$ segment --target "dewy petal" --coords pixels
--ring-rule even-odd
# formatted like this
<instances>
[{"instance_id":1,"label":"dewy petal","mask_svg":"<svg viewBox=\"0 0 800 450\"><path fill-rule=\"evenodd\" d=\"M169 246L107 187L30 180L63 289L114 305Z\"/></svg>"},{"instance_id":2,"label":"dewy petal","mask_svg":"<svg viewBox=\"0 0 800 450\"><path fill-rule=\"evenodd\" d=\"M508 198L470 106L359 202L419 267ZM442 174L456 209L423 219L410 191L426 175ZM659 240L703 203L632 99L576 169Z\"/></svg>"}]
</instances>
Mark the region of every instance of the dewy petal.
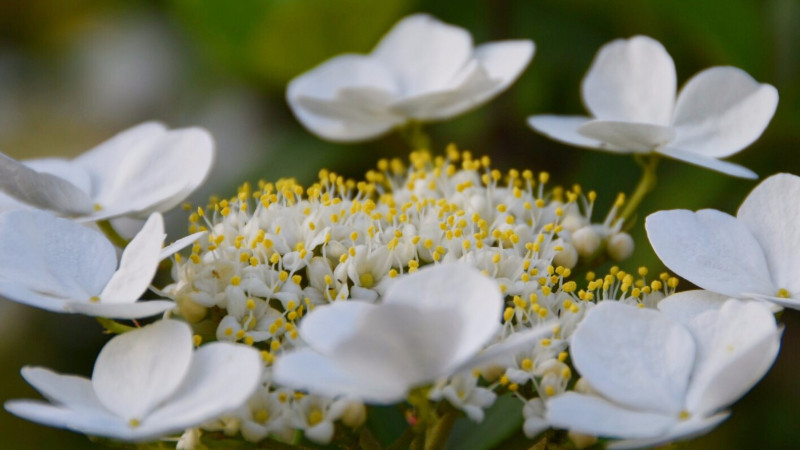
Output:
<instances>
[{"instance_id":1,"label":"dewy petal","mask_svg":"<svg viewBox=\"0 0 800 450\"><path fill-rule=\"evenodd\" d=\"M600 149L619 152L620 150L608 147L605 143L585 136L578 133L578 129L583 125L593 120L592 118L583 116L536 115L528 117L528 123L530 127L539 132L554 140L571 145L593 149Z\"/></svg>"},{"instance_id":2,"label":"dewy petal","mask_svg":"<svg viewBox=\"0 0 800 450\"><path fill-rule=\"evenodd\" d=\"M695 213L687 210L659 211L647 217L645 225L650 242L657 255L668 268L699 287L733 297L741 297L743 293L758 293L770 296L778 290L771 281L763 252L759 244L746 227L733 217L715 210L702 210Z\"/></svg>"},{"instance_id":3,"label":"dewy petal","mask_svg":"<svg viewBox=\"0 0 800 450\"><path fill-rule=\"evenodd\" d=\"M594 120L579 126L577 132L585 137L603 142L623 151L648 153L673 140L676 132L671 127L642 123L599 120Z\"/></svg>"},{"instance_id":4,"label":"dewy petal","mask_svg":"<svg viewBox=\"0 0 800 450\"><path fill-rule=\"evenodd\" d=\"M679 422L665 433L657 437L649 439L632 439L610 442L607 447L610 449L625 449L658 447L664 444L678 440L684 440L703 435L707 433L729 417L729 412L724 412L713 416L699 419L692 419Z\"/></svg>"},{"instance_id":5,"label":"dewy petal","mask_svg":"<svg viewBox=\"0 0 800 450\"><path fill-rule=\"evenodd\" d=\"M192 332L187 324L172 320L162 320L141 329L116 336L103 347L95 363L92 379L93 388L101 403L109 410L126 421L133 419L142 420L176 391L186 377L192 358Z\"/></svg>"},{"instance_id":6,"label":"dewy petal","mask_svg":"<svg viewBox=\"0 0 800 450\"><path fill-rule=\"evenodd\" d=\"M661 435L674 426L677 421L677 417L657 413L631 410L598 397L580 394L573 392L568 392L551 399L547 402L546 421L554 427L596 436L623 438L648 438Z\"/></svg>"},{"instance_id":7,"label":"dewy petal","mask_svg":"<svg viewBox=\"0 0 800 450\"><path fill-rule=\"evenodd\" d=\"M398 22L377 45L371 55L386 66L396 77L402 97L413 96L445 89L450 85L451 81L472 56L473 48L472 38L466 30L455 26L443 23L431 16L424 14L416 14L405 18Z\"/></svg>"},{"instance_id":8,"label":"dewy petal","mask_svg":"<svg viewBox=\"0 0 800 450\"><path fill-rule=\"evenodd\" d=\"M273 369L273 380L280 385L307 390L312 393L333 397L339 395L349 396L373 403L387 404L402 400L406 396L407 386L385 382L385 380L375 377L364 377L357 373L352 373L337 366L335 362L309 349L302 349L279 356L276 360Z\"/></svg>"},{"instance_id":9,"label":"dewy petal","mask_svg":"<svg viewBox=\"0 0 800 450\"><path fill-rule=\"evenodd\" d=\"M388 109L388 105L397 99L397 86L392 74L380 63L367 56L350 54L336 57L301 75L290 82L287 88L286 99L297 119L310 131L323 138L335 141L350 142L364 140L383 134L405 120L394 115Z\"/></svg>"},{"instance_id":10,"label":"dewy petal","mask_svg":"<svg viewBox=\"0 0 800 450\"><path fill-rule=\"evenodd\" d=\"M7 211L0 215L0 271L0 280L19 285L25 289L56 298L79 300L87 300L101 291L111 277L116 263L116 253L112 245L98 232L68 220L57 218L46 211Z\"/></svg>"},{"instance_id":11,"label":"dewy petal","mask_svg":"<svg viewBox=\"0 0 800 450\"><path fill-rule=\"evenodd\" d=\"M639 410L677 416L683 407L684 399L695 357L695 345L690 333L683 327L657 311L642 309L612 301L604 301L589 311L573 335L571 345L571 355L576 368L595 390L616 403Z\"/></svg>"},{"instance_id":12,"label":"dewy petal","mask_svg":"<svg viewBox=\"0 0 800 450\"><path fill-rule=\"evenodd\" d=\"M39 172L0 152L0 190L12 197L26 204L39 208L52 210L69 215L78 215L91 212L93 205L88 193L83 191L68 181L45 172Z\"/></svg>"},{"instance_id":13,"label":"dewy petal","mask_svg":"<svg viewBox=\"0 0 800 450\"><path fill-rule=\"evenodd\" d=\"M148 219L143 227L131 241L122 253L119 269L115 272L100 295L100 302L105 303L133 303L144 293L156 273L160 259L160 255L165 236L162 215L154 212Z\"/></svg>"},{"instance_id":14,"label":"dewy petal","mask_svg":"<svg viewBox=\"0 0 800 450\"><path fill-rule=\"evenodd\" d=\"M735 153L748 146L759 137L766 128L775 112L778 101L778 91L771 85L758 83L744 71L733 67L714 67L700 72L687 82L681 91L677 101L673 123L677 132L675 146L710 157L724 157Z\"/></svg>"},{"instance_id":15,"label":"dewy petal","mask_svg":"<svg viewBox=\"0 0 800 450\"><path fill-rule=\"evenodd\" d=\"M78 313L91 316L120 319L137 319L161 314L176 307L176 305L173 301L163 300L149 300L130 303L108 303L98 302L66 303L65 307L68 312Z\"/></svg>"},{"instance_id":16,"label":"dewy petal","mask_svg":"<svg viewBox=\"0 0 800 450\"><path fill-rule=\"evenodd\" d=\"M197 425L215 418L244 404L259 386L262 374L263 364L260 355L255 349L243 345L224 342L215 342L203 346L195 351L188 373L177 391L161 406L155 409L141 424L146 428L162 429L157 434L180 430Z\"/></svg>"},{"instance_id":17,"label":"dewy petal","mask_svg":"<svg viewBox=\"0 0 800 450\"><path fill-rule=\"evenodd\" d=\"M21 371L23 378L32 386L51 402L58 405L63 405L71 409L93 410L108 413L96 397L92 387L91 381L85 378L71 375L62 375L45 368L25 366Z\"/></svg>"},{"instance_id":18,"label":"dewy petal","mask_svg":"<svg viewBox=\"0 0 800 450\"><path fill-rule=\"evenodd\" d=\"M694 318L688 325L697 343L697 361L687 396L686 407L691 414L703 416L716 412L734 402L747 392L770 368L779 350L781 333L772 314L766 306L753 302L744 302L737 300L729 300L718 310L709 311Z\"/></svg>"},{"instance_id":19,"label":"dewy petal","mask_svg":"<svg viewBox=\"0 0 800 450\"><path fill-rule=\"evenodd\" d=\"M644 36L636 36L627 40L619 39L605 45L597 53L590 69L582 83L582 95L587 108L598 120L623 121L645 123L666 126L670 125L676 90L676 76L673 60L659 42Z\"/></svg>"},{"instance_id":20,"label":"dewy petal","mask_svg":"<svg viewBox=\"0 0 800 450\"><path fill-rule=\"evenodd\" d=\"M717 159L700 154L668 146L663 148L657 149L657 152L665 156L722 173L739 178L754 179L758 178L757 174L751 170L737 164Z\"/></svg>"},{"instance_id":21,"label":"dewy petal","mask_svg":"<svg viewBox=\"0 0 800 450\"><path fill-rule=\"evenodd\" d=\"M339 345L358 331L361 322L367 313L378 306L359 301L338 301L331 304L317 307L302 320L299 330L300 335L304 341L317 352L326 355Z\"/></svg>"},{"instance_id":22,"label":"dewy petal","mask_svg":"<svg viewBox=\"0 0 800 450\"><path fill-rule=\"evenodd\" d=\"M91 217L104 218L133 214L138 216L167 211L182 201L204 181L210 170L214 159L214 142L210 134L202 128L185 128L154 135L136 142L121 161L116 161L114 166L106 168L106 177L114 177L103 184L95 200L104 208Z\"/></svg>"},{"instance_id":23,"label":"dewy petal","mask_svg":"<svg viewBox=\"0 0 800 450\"><path fill-rule=\"evenodd\" d=\"M500 327L500 322L503 306L503 298L497 283L476 269L461 263L448 263L431 266L397 280L388 287L383 297L383 304L408 305L428 314L444 317L459 322L459 335L450 337L454 340L450 362L457 365L475 355L495 334Z\"/></svg>"},{"instance_id":24,"label":"dewy petal","mask_svg":"<svg viewBox=\"0 0 800 450\"><path fill-rule=\"evenodd\" d=\"M747 227L763 249L769 270L776 287L785 289L794 294L800 294L800 226L800 203L800 177L789 174L777 174L765 180L750 193L738 210L737 219ZM778 292L771 292L772 297Z\"/></svg>"}]
</instances>

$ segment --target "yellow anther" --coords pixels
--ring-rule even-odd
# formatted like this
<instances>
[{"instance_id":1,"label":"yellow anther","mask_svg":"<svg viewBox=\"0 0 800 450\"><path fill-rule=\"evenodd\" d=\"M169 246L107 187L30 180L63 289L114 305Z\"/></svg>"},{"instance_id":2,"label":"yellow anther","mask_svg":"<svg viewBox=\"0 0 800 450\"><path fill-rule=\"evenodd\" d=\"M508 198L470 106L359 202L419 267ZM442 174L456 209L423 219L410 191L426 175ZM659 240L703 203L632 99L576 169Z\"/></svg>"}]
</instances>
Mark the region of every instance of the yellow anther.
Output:
<instances>
[{"instance_id":1,"label":"yellow anther","mask_svg":"<svg viewBox=\"0 0 800 450\"><path fill-rule=\"evenodd\" d=\"M195 347L199 347L201 345L202 341L202 336L201 336L197 334L193 335L193 343Z\"/></svg>"},{"instance_id":2,"label":"yellow anther","mask_svg":"<svg viewBox=\"0 0 800 450\"><path fill-rule=\"evenodd\" d=\"M567 358L568 357L568 353L566 352L560 352L557 357L557 358L560 362L564 362Z\"/></svg>"},{"instance_id":3,"label":"yellow anther","mask_svg":"<svg viewBox=\"0 0 800 450\"><path fill-rule=\"evenodd\" d=\"M514 308L508 307L504 310L504 312L503 317L505 322L509 322L514 316Z\"/></svg>"},{"instance_id":4,"label":"yellow anther","mask_svg":"<svg viewBox=\"0 0 800 450\"><path fill-rule=\"evenodd\" d=\"M238 286L241 282L241 277L237 276L233 276L230 280L230 284L234 286Z\"/></svg>"},{"instance_id":5,"label":"yellow anther","mask_svg":"<svg viewBox=\"0 0 800 450\"><path fill-rule=\"evenodd\" d=\"M252 310L256 308L256 303L253 298L249 298L246 302L246 307L247 309Z\"/></svg>"},{"instance_id":6,"label":"yellow anther","mask_svg":"<svg viewBox=\"0 0 800 450\"><path fill-rule=\"evenodd\" d=\"M287 271L283 270L279 272L279 279L281 282L285 282L289 278L289 274Z\"/></svg>"},{"instance_id":7,"label":"yellow anther","mask_svg":"<svg viewBox=\"0 0 800 450\"><path fill-rule=\"evenodd\" d=\"M529 358L525 358L521 363L520 366L523 370L530 371L533 369L534 365L533 361Z\"/></svg>"},{"instance_id":8,"label":"yellow anther","mask_svg":"<svg viewBox=\"0 0 800 450\"><path fill-rule=\"evenodd\" d=\"M791 296L790 295L789 291L783 288L782 288L777 292L776 297L781 298L788 298Z\"/></svg>"},{"instance_id":9,"label":"yellow anther","mask_svg":"<svg viewBox=\"0 0 800 450\"><path fill-rule=\"evenodd\" d=\"M302 276L300 275L294 275L293 277L292 275L292 280L296 285L300 285L302 281Z\"/></svg>"},{"instance_id":10,"label":"yellow anther","mask_svg":"<svg viewBox=\"0 0 800 450\"><path fill-rule=\"evenodd\" d=\"M227 336L232 336L233 334L233 329L231 327L227 327L224 331L224 334Z\"/></svg>"}]
</instances>

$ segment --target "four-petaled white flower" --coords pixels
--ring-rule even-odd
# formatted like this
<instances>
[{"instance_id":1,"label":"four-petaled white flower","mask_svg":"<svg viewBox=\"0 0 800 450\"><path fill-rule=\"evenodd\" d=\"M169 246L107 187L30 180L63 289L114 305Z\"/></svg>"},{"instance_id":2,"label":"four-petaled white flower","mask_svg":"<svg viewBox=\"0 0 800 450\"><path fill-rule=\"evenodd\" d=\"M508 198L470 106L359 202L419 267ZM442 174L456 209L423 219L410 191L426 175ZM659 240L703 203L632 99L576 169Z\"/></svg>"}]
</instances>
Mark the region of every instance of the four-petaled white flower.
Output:
<instances>
[{"instance_id":1,"label":"four-petaled white flower","mask_svg":"<svg viewBox=\"0 0 800 450\"><path fill-rule=\"evenodd\" d=\"M553 139L581 147L627 153L656 153L738 177L757 178L756 174L748 169L719 159L736 153L749 145L761 135L774 114L778 100L778 93L772 85L758 83L741 69L730 67L715 67L702 71L687 82L676 99L676 76L673 60L659 42L643 35L625 40L616 40L602 47L582 83L583 101L593 117L539 115L528 118L530 126Z\"/></svg>"},{"instance_id":2,"label":"four-petaled white flower","mask_svg":"<svg viewBox=\"0 0 800 450\"><path fill-rule=\"evenodd\" d=\"M162 215L153 213L123 252L117 269L117 254L113 245L99 232L68 220L55 217L50 212L31 210L13 210L0 214L0 275L0 296L25 304L57 312L79 313L94 316L129 319L156 315L175 307L175 302L164 300L137 302L152 281L160 261L195 241L202 233L190 235L162 249L165 236Z\"/></svg>"},{"instance_id":3,"label":"four-petaled white flower","mask_svg":"<svg viewBox=\"0 0 800 450\"><path fill-rule=\"evenodd\" d=\"M91 380L75 376L61 375L44 368L28 367L22 369L22 376L52 403L30 400L6 401L5 408L14 415L51 426L64 428L94 436L101 436L127 441L150 441L198 425L243 405L259 385L262 371L262 363L258 352L249 347L227 343L210 343L193 352L192 330L184 322L164 320L138 330L116 336L104 347L97 358Z\"/></svg>"},{"instance_id":4,"label":"four-petaled white flower","mask_svg":"<svg viewBox=\"0 0 800 450\"><path fill-rule=\"evenodd\" d=\"M329 396L344 395L374 403L391 403L402 400L410 389L495 360L498 356L508 356L553 331L547 324L519 334L478 354L500 330L503 298L496 283L471 267L458 263L428 266L413 274L400 278L388 287L379 305L356 301L338 301L315 309L300 323L300 336L310 347L287 353L277 359L274 366L274 381L279 384Z\"/></svg>"},{"instance_id":5,"label":"four-petaled white flower","mask_svg":"<svg viewBox=\"0 0 800 450\"><path fill-rule=\"evenodd\" d=\"M800 309L800 230L800 204L800 177L789 174L777 174L765 180L752 191L740 207L736 217L711 209L694 212L683 210L660 211L647 217L645 225L649 239L656 253L667 267L682 277L707 290L738 298L756 298L769 301L785 307Z\"/></svg>"},{"instance_id":6,"label":"four-petaled white flower","mask_svg":"<svg viewBox=\"0 0 800 450\"><path fill-rule=\"evenodd\" d=\"M72 160L57 159L53 158L20 162L0 153L0 190L8 195L0 194L0 211L31 207L50 210L60 215L96 220L125 216L144 218L152 212L164 212L179 204L202 183L210 171L214 156L214 143L209 133L201 128L169 130L160 124L151 122L142 124L120 133L89 151Z\"/></svg>"},{"instance_id":7,"label":"four-petaled white flower","mask_svg":"<svg viewBox=\"0 0 800 450\"><path fill-rule=\"evenodd\" d=\"M334 141L351 142L371 139L412 121L433 121L447 119L477 107L506 89L522 72L533 56L535 46L529 39L494 42L474 47L471 35L464 29L443 23L428 15L416 14L405 18L396 24L369 55L347 54L333 58L294 79L287 88L287 100L297 118L308 130L322 138Z\"/></svg>"},{"instance_id":8,"label":"four-petaled white flower","mask_svg":"<svg viewBox=\"0 0 800 450\"><path fill-rule=\"evenodd\" d=\"M700 301L684 296L675 300L668 298L660 303L661 312L607 301L592 309L572 337L571 354L575 367L598 395L591 395L567 392L548 401L546 419L551 425L580 433L617 439L610 448L627 448L652 446L705 433L728 417L729 412L723 410L747 392L768 370L778 353L781 332L769 310L761 304L729 300L725 303Z\"/></svg>"}]
</instances>

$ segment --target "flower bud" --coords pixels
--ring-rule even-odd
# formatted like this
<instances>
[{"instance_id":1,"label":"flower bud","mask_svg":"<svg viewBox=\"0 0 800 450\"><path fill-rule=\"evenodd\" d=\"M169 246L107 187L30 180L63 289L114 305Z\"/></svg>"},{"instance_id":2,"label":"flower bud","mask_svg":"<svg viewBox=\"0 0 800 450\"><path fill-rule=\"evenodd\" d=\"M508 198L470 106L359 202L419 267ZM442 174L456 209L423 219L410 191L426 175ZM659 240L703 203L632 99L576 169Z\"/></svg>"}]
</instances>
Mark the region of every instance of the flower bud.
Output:
<instances>
[{"instance_id":1,"label":"flower bud","mask_svg":"<svg viewBox=\"0 0 800 450\"><path fill-rule=\"evenodd\" d=\"M341 418L341 422L346 426L351 428L355 428L363 424L366 420L366 414L367 414L365 406L362 402L356 401L351 401L347 406Z\"/></svg>"},{"instance_id":2,"label":"flower bud","mask_svg":"<svg viewBox=\"0 0 800 450\"><path fill-rule=\"evenodd\" d=\"M193 301L187 296L179 296L177 299L178 307L182 316L190 323L196 323L205 318L207 312L207 308Z\"/></svg>"},{"instance_id":3,"label":"flower bud","mask_svg":"<svg viewBox=\"0 0 800 450\"><path fill-rule=\"evenodd\" d=\"M573 233L577 230L584 226L586 221L583 217L578 214L567 214L560 223L563 228Z\"/></svg>"},{"instance_id":4,"label":"flower bud","mask_svg":"<svg viewBox=\"0 0 800 450\"><path fill-rule=\"evenodd\" d=\"M591 258L598 250L603 242L597 232L590 226L585 226L575 231L572 235L572 243L577 251L578 255L583 258Z\"/></svg>"},{"instance_id":5,"label":"flower bud","mask_svg":"<svg viewBox=\"0 0 800 450\"><path fill-rule=\"evenodd\" d=\"M563 250L556 254L553 260L553 264L557 266L562 266L570 269L574 268L578 261L578 252L572 244L568 243L563 243Z\"/></svg>"},{"instance_id":6,"label":"flower bud","mask_svg":"<svg viewBox=\"0 0 800 450\"><path fill-rule=\"evenodd\" d=\"M176 450L194 450L201 447L201 439L202 431L198 428L190 428L183 433L178 441L176 446Z\"/></svg>"},{"instance_id":7,"label":"flower bud","mask_svg":"<svg viewBox=\"0 0 800 450\"><path fill-rule=\"evenodd\" d=\"M632 237L628 233L620 232L610 238L608 244L607 250L610 257L616 261L622 261L630 257L634 250L634 242Z\"/></svg>"}]
</instances>

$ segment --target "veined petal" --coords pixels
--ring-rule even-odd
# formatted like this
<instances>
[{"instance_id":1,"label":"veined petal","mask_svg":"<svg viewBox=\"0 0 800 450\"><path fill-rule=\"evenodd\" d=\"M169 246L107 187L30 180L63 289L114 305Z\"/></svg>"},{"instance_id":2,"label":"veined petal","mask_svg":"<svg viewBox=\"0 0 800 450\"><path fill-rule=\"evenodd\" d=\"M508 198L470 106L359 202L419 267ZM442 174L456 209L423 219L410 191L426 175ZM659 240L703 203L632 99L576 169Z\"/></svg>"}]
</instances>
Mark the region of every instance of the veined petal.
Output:
<instances>
[{"instance_id":1,"label":"veined petal","mask_svg":"<svg viewBox=\"0 0 800 450\"><path fill-rule=\"evenodd\" d=\"M176 392L152 412L143 422L142 426L162 429L161 434L171 431L176 431L201 424L245 404L260 384L263 366L259 353L251 347L223 342L215 342L203 346L195 351L187 375Z\"/></svg>"},{"instance_id":2,"label":"veined petal","mask_svg":"<svg viewBox=\"0 0 800 450\"><path fill-rule=\"evenodd\" d=\"M539 132L554 140L571 145L587 148L621 152L620 150L609 147L602 142L594 139L591 139L579 133L578 130L581 126L593 120L592 118L583 116L566 116L544 115L537 115L528 117L528 123L530 127Z\"/></svg>"},{"instance_id":3,"label":"veined petal","mask_svg":"<svg viewBox=\"0 0 800 450\"><path fill-rule=\"evenodd\" d=\"M649 439L630 439L612 442L608 444L608 449L627 449L651 447L657 447L672 441L690 439L707 433L729 417L729 411L714 415L714 416L688 420L679 422L665 433L657 437Z\"/></svg>"},{"instance_id":4,"label":"veined petal","mask_svg":"<svg viewBox=\"0 0 800 450\"><path fill-rule=\"evenodd\" d=\"M93 204L88 194L68 181L48 173L36 171L0 152L0 190L12 197L29 205L39 208L52 210L69 215L78 215L88 213L92 211Z\"/></svg>"},{"instance_id":5,"label":"veined petal","mask_svg":"<svg viewBox=\"0 0 800 450\"><path fill-rule=\"evenodd\" d=\"M745 225L759 243L765 254L767 266L776 286L788 290L791 294L800 293L800 252L800 231L797 226L800 222L800 205L796 202L800 197L800 177L789 174L777 174L766 179L749 194L739 209L737 219ZM776 296L778 292L772 292L771 296Z\"/></svg>"},{"instance_id":6,"label":"veined petal","mask_svg":"<svg viewBox=\"0 0 800 450\"><path fill-rule=\"evenodd\" d=\"M452 320L459 322L459 335L455 335L448 339L455 339L455 344L452 349L451 364L458 365L476 354L494 335L500 327L503 304L502 294L495 281L485 276L476 269L461 263L435 265L399 279L389 286L383 296L383 304L388 305L402 305L416 308L425 314L449 317L442 322Z\"/></svg>"},{"instance_id":7,"label":"veined petal","mask_svg":"<svg viewBox=\"0 0 800 450\"><path fill-rule=\"evenodd\" d=\"M748 146L759 137L766 128L775 112L778 101L778 91L771 85L758 83L743 70L732 67L713 67L700 72L688 81L681 91L677 101L673 123L678 134L674 146L689 150L694 153L717 158L731 155Z\"/></svg>"},{"instance_id":8,"label":"veined petal","mask_svg":"<svg viewBox=\"0 0 800 450\"><path fill-rule=\"evenodd\" d=\"M676 419L684 406L684 399L695 357L695 344L689 332L683 327L657 311L642 309L611 301L603 301L589 311L572 336L571 351L573 362L580 373L596 391L615 403L641 411L665 414Z\"/></svg>"},{"instance_id":9,"label":"veined petal","mask_svg":"<svg viewBox=\"0 0 800 450\"><path fill-rule=\"evenodd\" d=\"M577 131L581 135L608 144L621 151L648 153L673 140L676 132L671 127L642 123L599 120L594 120L580 126Z\"/></svg>"},{"instance_id":10,"label":"veined petal","mask_svg":"<svg viewBox=\"0 0 800 450\"><path fill-rule=\"evenodd\" d=\"M3 213L0 217L0 260L0 279L46 296L65 299L86 300L99 293L111 277L116 263L116 253L112 245L98 232L68 220L58 218L47 212L18 210ZM11 291L22 292L18 288Z\"/></svg>"},{"instance_id":11,"label":"veined petal","mask_svg":"<svg viewBox=\"0 0 800 450\"><path fill-rule=\"evenodd\" d=\"M154 212L148 219L143 227L131 241L122 253L119 269L113 275L100 295L100 302L105 303L133 303L144 293L156 273L160 259L160 255L165 236L162 215Z\"/></svg>"},{"instance_id":12,"label":"veined petal","mask_svg":"<svg viewBox=\"0 0 800 450\"><path fill-rule=\"evenodd\" d=\"M371 56L382 63L394 74L403 97L414 96L446 88L472 55L473 49L472 37L467 31L459 27L443 23L428 14L416 14L402 19L382 38L373 51Z\"/></svg>"},{"instance_id":13,"label":"veined petal","mask_svg":"<svg viewBox=\"0 0 800 450\"><path fill-rule=\"evenodd\" d=\"M273 369L273 380L280 385L307 390L312 393L333 397L339 395L350 396L372 403L378 403L387 404L402 400L406 395L408 387L386 382L380 378L366 377L344 370L336 365L333 360L327 358L309 349L301 349L296 351L282 355L276 359Z\"/></svg>"},{"instance_id":14,"label":"veined petal","mask_svg":"<svg viewBox=\"0 0 800 450\"><path fill-rule=\"evenodd\" d=\"M133 419L141 421L153 410L174 394L188 374L193 352L192 335L189 326L184 323L172 320L162 320L141 329L116 336L103 347L95 363L92 379L93 388L100 401L109 411L122 418L125 423Z\"/></svg>"},{"instance_id":15,"label":"veined petal","mask_svg":"<svg viewBox=\"0 0 800 450\"><path fill-rule=\"evenodd\" d=\"M645 225L650 242L657 255L669 269L698 286L711 291L738 298L744 293L758 293L770 295L778 291L771 281L763 251L756 240L744 225L733 217L715 210L702 210L695 213L687 210L659 211L647 217Z\"/></svg>"},{"instance_id":16,"label":"veined petal","mask_svg":"<svg viewBox=\"0 0 800 450\"><path fill-rule=\"evenodd\" d=\"M551 399L547 402L546 421L554 427L591 435L616 438L649 438L663 434L677 423L677 417L656 413L632 410L610 402L602 398L570 392Z\"/></svg>"},{"instance_id":17,"label":"veined petal","mask_svg":"<svg viewBox=\"0 0 800 450\"><path fill-rule=\"evenodd\" d=\"M90 316L120 319L135 319L154 316L161 314L176 307L175 302L166 300L150 300L146 301L135 301L131 303L113 303L93 302L80 303L76 302L70 303L66 303L65 307L68 312L78 313Z\"/></svg>"},{"instance_id":18,"label":"veined petal","mask_svg":"<svg viewBox=\"0 0 800 450\"><path fill-rule=\"evenodd\" d=\"M582 95L587 108L598 119L602 120L647 123L665 126L670 124L676 92L676 76L673 60L660 43L648 37L636 36L626 40L620 39L604 45L597 53L590 69L582 83Z\"/></svg>"},{"instance_id":19,"label":"veined petal","mask_svg":"<svg viewBox=\"0 0 800 450\"><path fill-rule=\"evenodd\" d=\"M688 393L686 403L687 410L693 414L704 416L714 413L736 401L759 381L771 366L779 350L781 333L772 314L766 306L751 302L728 300L718 311L709 311L694 318L688 325L698 345L697 361Z\"/></svg>"},{"instance_id":20,"label":"veined petal","mask_svg":"<svg viewBox=\"0 0 800 450\"><path fill-rule=\"evenodd\" d=\"M759 178L757 174L751 170L740 165L684 150L668 146L668 147L657 149L657 152L665 156L719 172L728 175L740 178L753 179Z\"/></svg>"}]
</instances>

